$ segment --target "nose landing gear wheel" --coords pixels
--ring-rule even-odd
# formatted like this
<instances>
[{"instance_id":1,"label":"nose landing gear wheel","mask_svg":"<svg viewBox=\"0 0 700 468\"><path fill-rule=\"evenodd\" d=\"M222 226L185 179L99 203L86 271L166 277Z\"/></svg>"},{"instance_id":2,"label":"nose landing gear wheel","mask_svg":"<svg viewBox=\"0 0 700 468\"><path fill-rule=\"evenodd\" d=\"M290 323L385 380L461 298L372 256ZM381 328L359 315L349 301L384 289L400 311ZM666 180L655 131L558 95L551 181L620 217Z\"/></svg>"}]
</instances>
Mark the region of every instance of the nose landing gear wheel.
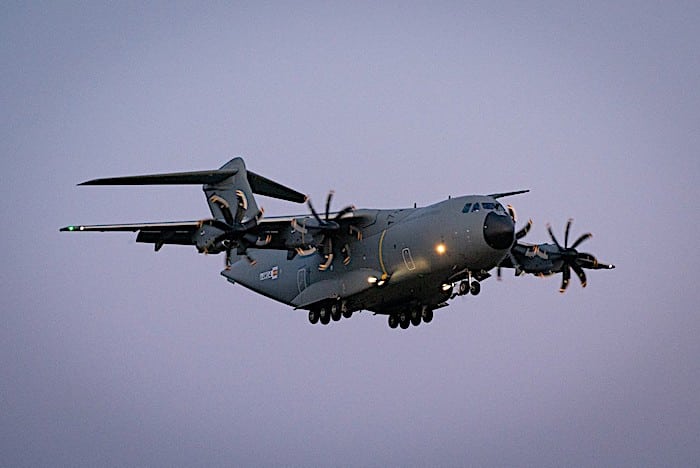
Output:
<instances>
[{"instance_id":1,"label":"nose landing gear wheel","mask_svg":"<svg viewBox=\"0 0 700 468\"><path fill-rule=\"evenodd\" d=\"M464 295L469 294L470 289L468 281L461 281L459 285L458 290L458 294L460 295Z\"/></svg>"},{"instance_id":2,"label":"nose landing gear wheel","mask_svg":"<svg viewBox=\"0 0 700 468\"><path fill-rule=\"evenodd\" d=\"M470 290L471 294L475 296L479 294L481 288L480 287L480 283L476 281L473 281L471 284Z\"/></svg>"}]
</instances>

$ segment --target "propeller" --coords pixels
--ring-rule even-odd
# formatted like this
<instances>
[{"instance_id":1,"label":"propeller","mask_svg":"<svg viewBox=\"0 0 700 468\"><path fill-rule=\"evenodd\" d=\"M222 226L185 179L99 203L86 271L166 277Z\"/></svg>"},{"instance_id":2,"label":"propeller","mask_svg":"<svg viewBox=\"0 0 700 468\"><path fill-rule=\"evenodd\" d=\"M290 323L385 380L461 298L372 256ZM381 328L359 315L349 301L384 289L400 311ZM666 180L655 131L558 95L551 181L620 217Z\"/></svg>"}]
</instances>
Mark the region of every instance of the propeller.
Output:
<instances>
[{"instance_id":1,"label":"propeller","mask_svg":"<svg viewBox=\"0 0 700 468\"><path fill-rule=\"evenodd\" d=\"M344 216L355 210L355 206L347 206L340 211L331 219L330 214L330 207L334 192L330 191L326 199L325 210L323 219L315 209L310 199L307 200L307 204L316 222L317 223L307 223L305 227L310 229L319 231L322 236L321 241L317 244L320 246L319 251L325 260L319 267L319 271L325 271L330 267L333 261L334 241L337 237L340 230L340 225L338 221ZM344 258L343 263L348 264L350 260L349 248L346 243L341 250Z\"/></svg>"},{"instance_id":2,"label":"propeller","mask_svg":"<svg viewBox=\"0 0 700 468\"><path fill-rule=\"evenodd\" d=\"M579 252L575 249L585 241L592 237L592 233L585 233L580 236L573 242L571 246L568 245L571 225L573 220L569 218L565 228L564 247L559 243L552 230L551 225L547 224L547 230L552 240L557 247L559 256L563 262L562 270L562 282L560 288L561 293L565 292L569 284L572 269L580 280L582 287L586 287L587 283L587 279L583 269L612 269L615 265L607 265L599 262L593 255L588 253Z\"/></svg>"},{"instance_id":3,"label":"propeller","mask_svg":"<svg viewBox=\"0 0 700 468\"><path fill-rule=\"evenodd\" d=\"M210 197L210 201L218 206L222 213L224 220L218 219L211 219L202 221L201 223L220 229L222 233L218 235L212 240L211 245L216 245L220 243L225 247L225 268L228 270L231 266L231 253L235 242L237 245L237 254L245 256L251 265L257 263L247 252L248 247L253 246L261 246L270 242L271 238L268 236L264 239L260 239L258 235L251 232L258 224L264 213L262 208L252 217L244 221L243 219L248 206L246 196L242 191L238 190L236 192L237 203L235 215L232 213L229 202L215 194Z\"/></svg>"}]
</instances>

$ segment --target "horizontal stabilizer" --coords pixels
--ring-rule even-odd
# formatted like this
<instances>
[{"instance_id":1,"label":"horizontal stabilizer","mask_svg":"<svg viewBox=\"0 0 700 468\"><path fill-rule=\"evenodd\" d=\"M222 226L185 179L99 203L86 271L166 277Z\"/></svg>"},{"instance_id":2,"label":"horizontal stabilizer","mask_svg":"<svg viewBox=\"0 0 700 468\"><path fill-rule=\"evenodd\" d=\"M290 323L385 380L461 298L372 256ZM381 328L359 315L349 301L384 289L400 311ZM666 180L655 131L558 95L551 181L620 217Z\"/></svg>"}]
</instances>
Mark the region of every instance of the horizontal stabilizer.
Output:
<instances>
[{"instance_id":1,"label":"horizontal stabilizer","mask_svg":"<svg viewBox=\"0 0 700 468\"><path fill-rule=\"evenodd\" d=\"M222 182L238 173L238 169L220 169L218 170L172 173L130 176L94 179L77 184L81 186L130 185L182 185L191 184L214 185ZM307 198L304 194L250 171L247 171L247 179L252 191L256 194L303 204Z\"/></svg>"},{"instance_id":2,"label":"horizontal stabilizer","mask_svg":"<svg viewBox=\"0 0 700 468\"><path fill-rule=\"evenodd\" d=\"M307 196L301 193L269 179L248 170L247 173L247 177L253 193L283 200L299 203L303 203L307 200Z\"/></svg>"},{"instance_id":3,"label":"horizontal stabilizer","mask_svg":"<svg viewBox=\"0 0 700 468\"><path fill-rule=\"evenodd\" d=\"M159 174L132 176L96 179L77 184L80 185L170 185L174 184L178 185L189 184L217 184L236 174L239 170L212 170L208 171L202 171Z\"/></svg>"}]
</instances>

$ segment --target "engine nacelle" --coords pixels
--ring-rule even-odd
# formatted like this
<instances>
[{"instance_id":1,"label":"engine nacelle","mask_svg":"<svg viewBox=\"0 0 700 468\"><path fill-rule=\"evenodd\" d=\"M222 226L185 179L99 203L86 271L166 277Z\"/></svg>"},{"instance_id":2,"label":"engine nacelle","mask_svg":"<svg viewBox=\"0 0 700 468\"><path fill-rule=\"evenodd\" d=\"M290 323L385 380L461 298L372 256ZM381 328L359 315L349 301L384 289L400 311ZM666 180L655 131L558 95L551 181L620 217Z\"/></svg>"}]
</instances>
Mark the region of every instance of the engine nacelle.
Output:
<instances>
[{"instance_id":1,"label":"engine nacelle","mask_svg":"<svg viewBox=\"0 0 700 468\"><path fill-rule=\"evenodd\" d=\"M230 240L216 240L225 232L217 227L207 225L203 225L195 232L194 239L197 250L201 253L216 254L227 250L227 244Z\"/></svg>"}]
</instances>

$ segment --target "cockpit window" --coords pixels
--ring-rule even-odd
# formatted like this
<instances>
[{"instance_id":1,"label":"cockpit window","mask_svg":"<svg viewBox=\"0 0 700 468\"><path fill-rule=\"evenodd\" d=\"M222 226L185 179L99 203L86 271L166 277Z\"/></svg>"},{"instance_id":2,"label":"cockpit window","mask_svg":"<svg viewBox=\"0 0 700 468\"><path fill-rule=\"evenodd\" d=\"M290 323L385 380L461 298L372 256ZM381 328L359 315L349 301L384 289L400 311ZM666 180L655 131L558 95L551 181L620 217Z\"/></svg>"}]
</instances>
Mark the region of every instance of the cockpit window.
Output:
<instances>
[{"instance_id":1,"label":"cockpit window","mask_svg":"<svg viewBox=\"0 0 700 468\"><path fill-rule=\"evenodd\" d=\"M465 204L462 210L462 213L477 212L481 210L494 210L501 213L505 213L506 211L504 207L500 203L496 202L483 202L471 203L471 202Z\"/></svg>"}]
</instances>

